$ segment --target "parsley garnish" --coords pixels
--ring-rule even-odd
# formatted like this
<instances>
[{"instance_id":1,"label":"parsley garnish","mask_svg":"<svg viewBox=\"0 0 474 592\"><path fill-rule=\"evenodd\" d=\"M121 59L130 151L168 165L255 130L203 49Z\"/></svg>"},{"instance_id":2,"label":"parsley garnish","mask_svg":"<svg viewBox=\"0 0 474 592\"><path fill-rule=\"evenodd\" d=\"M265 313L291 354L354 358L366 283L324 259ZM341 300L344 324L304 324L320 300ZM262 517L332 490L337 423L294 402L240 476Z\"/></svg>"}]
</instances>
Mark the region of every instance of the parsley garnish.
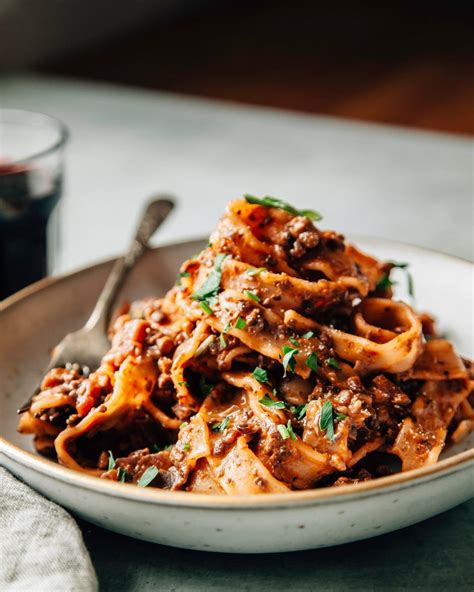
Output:
<instances>
[{"instance_id":1,"label":"parsley garnish","mask_svg":"<svg viewBox=\"0 0 474 592\"><path fill-rule=\"evenodd\" d=\"M221 333L219 337L220 344L222 349L224 349L228 346L227 345L224 335Z\"/></svg>"},{"instance_id":2,"label":"parsley garnish","mask_svg":"<svg viewBox=\"0 0 474 592\"><path fill-rule=\"evenodd\" d=\"M240 317L236 320L235 327L237 329L244 329L247 325L246 321Z\"/></svg>"},{"instance_id":3,"label":"parsley garnish","mask_svg":"<svg viewBox=\"0 0 474 592\"><path fill-rule=\"evenodd\" d=\"M309 331L303 334L303 338L308 339L312 338L314 336L314 332L313 331Z\"/></svg>"},{"instance_id":4,"label":"parsley garnish","mask_svg":"<svg viewBox=\"0 0 474 592\"><path fill-rule=\"evenodd\" d=\"M264 406L274 409L283 409L286 407L286 403L283 401L276 401L271 398L267 393L263 398L259 400L259 403Z\"/></svg>"},{"instance_id":5,"label":"parsley garnish","mask_svg":"<svg viewBox=\"0 0 474 592\"><path fill-rule=\"evenodd\" d=\"M187 382L185 381L178 381L178 385L181 386L187 387L189 386Z\"/></svg>"},{"instance_id":6,"label":"parsley garnish","mask_svg":"<svg viewBox=\"0 0 474 592\"><path fill-rule=\"evenodd\" d=\"M291 337L289 338L290 344L291 342L294 346L299 347L299 343L295 338Z\"/></svg>"},{"instance_id":7,"label":"parsley garnish","mask_svg":"<svg viewBox=\"0 0 474 592\"><path fill-rule=\"evenodd\" d=\"M339 363L335 358L331 357L326 359L326 365L332 367L336 369L340 369L341 368Z\"/></svg>"},{"instance_id":8,"label":"parsley garnish","mask_svg":"<svg viewBox=\"0 0 474 592\"><path fill-rule=\"evenodd\" d=\"M137 483L138 487L145 487L149 485L154 479L157 475L159 471L158 470L155 466L149 466L144 472L141 476Z\"/></svg>"},{"instance_id":9,"label":"parsley garnish","mask_svg":"<svg viewBox=\"0 0 474 592\"><path fill-rule=\"evenodd\" d=\"M308 405L309 404L305 404L303 405L291 406L290 410L298 421L305 417Z\"/></svg>"},{"instance_id":10,"label":"parsley garnish","mask_svg":"<svg viewBox=\"0 0 474 592\"><path fill-rule=\"evenodd\" d=\"M224 254L217 254L214 267L205 281L202 286L195 291L192 296L193 300L205 301L208 303L217 297L219 291L222 274L222 264L224 260L228 255Z\"/></svg>"},{"instance_id":11,"label":"parsley garnish","mask_svg":"<svg viewBox=\"0 0 474 592\"><path fill-rule=\"evenodd\" d=\"M322 218L321 214L315 211L306 209L302 210L299 210L295 208L290 204L282 200L268 196L261 198L251 195L245 193L244 197L248 203L269 207L279 208L289 213L294 216L303 216L313 221L320 221Z\"/></svg>"},{"instance_id":12,"label":"parsley garnish","mask_svg":"<svg viewBox=\"0 0 474 592\"><path fill-rule=\"evenodd\" d=\"M117 469L117 477L119 482L125 483L126 479L126 478L128 475L126 471L121 467Z\"/></svg>"},{"instance_id":13,"label":"parsley garnish","mask_svg":"<svg viewBox=\"0 0 474 592\"><path fill-rule=\"evenodd\" d=\"M115 468L115 460L113 454L111 450L108 451L109 455L108 464L108 469L109 471Z\"/></svg>"},{"instance_id":14,"label":"parsley garnish","mask_svg":"<svg viewBox=\"0 0 474 592\"><path fill-rule=\"evenodd\" d=\"M315 372L319 371L318 370L318 357L316 353L315 352L311 352L308 356L305 361L305 363L309 368Z\"/></svg>"},{"instance_id":15,"label":"parsley garnish","mask_svg":"<svg viewBox=\"0 0 474 592\"><path fill-rule=\"evenodd\" d=\"M334 429L333 420L333 407L331 401L326 400L323 405L321 409L319 421L319 426L322 431L326 432L326 435L331 442L335 441Z\"/></svg>"},{"instance_id":16,"label":"parsley garnish","mask_svg":"<svg viewBox=\"0 0 474 592\"><path fill-rule=\"evenodd\" d=\"M182 422L179 427L179 430L183 429L189 425L188 422Z\"/></svg>"},{"instance_id":17,"label":"parsley garnish","mask_svg":"<svg viewBox=\"0 0 474 592\"><path fill-rule=\"evenodd\" d=\"M183 445L183 450L185 451L189 451L190 449L190 445L191 444L187 443Z\"/></svg>"},{"instance_id":18,"label":"parsley garnish","mask_svg":"<svg viewBox=\"0 0 474 592\"><path fill-rule=\"evenodd\" d=\"M190 272L184 271L185 272L180 272L179 275L180 278L186 278L191 276Z\"/></svg>"},{"instance_id":19,"label":"parsley garnish","mask_svg":"<svg viewBox=\"0 0 474 592\"><path fill-rule=\"evenodd\" d=\"M201 307L203 311L209 315L213 315L213 310L205 300L203 300L199 302L199 306Z\"/></svg>"},{"instance_id":20,"label":"parsley garnish","mask_svg":"<svg viewBox=\"0 0 474 592\"><path fill-rule=\"evenodd\" d=\"M394 283L390 278L388 274L384 274L378 281L376 287L380 289L387 289L393 286L395 284Z\"/></svg>"},{"instance_id":21,"label":"parsley garnish","mask_svg":"<svg viewBox=\"0 0 474 592\"><path fill-rule=\"evenodd\" d=\"M296 438L297 439L292 427L291 420L288 420L288 422L286 426L282 424L277 425L277 428L283 440L286 440L290 438L296 441Z\"/></svg>"},{"instance_id":22,"label":"parsley garnish","mask_svg":"<svg viewBox=\"0 0 474 592\"><path fill-rule=\"evenodd\" d=\"M336 417L337 421L340 421L338 422L345 420L347 416L344 414L340 413L336 413Z\"/></svg>"},{"instance_id":23,"label":"parsley garnish","mask_svg":"<svg viewBox=\"0 0 474 592\"><path fill-rule=\"evenodd\" d=\"M230 421L230 417L226 416L221 422L217 422L213 424L212 423L211 429L215 432L219 432L221 433L225 431Z\"/></svg>"},{"instance_id":24,"label":"parsley garnish","mask_svg":"<svg viewBox=\"0 0 474 592\"><path fill-rule=\"evenodd\" d=\"M227 323L223 330L223 334L224 333L228 332L231 328L231 324L229 323Z\"/></svg>"},{"instance_id":25,"label":"parsley garnish","mask_svg":"<svg viewBox=\"0 0 474 592\"><path fill-rule=\"evenodd\" d=\"M199 384L199 388L201 395L205 397L208 396L214 387L214 385L210 383L207 383L205 378L203 374L200 377Z\"/></svg>"},{"instance_id":26,"label":"parsley garnish","mask_svg":"<svg viewBox=\"0 0 474 592\"><path fill-rule=\"evenodd\" d=\"M267 271L266 268L262 267L256 268L254 267L246 271L246 273L247 275L252 276L258 275L263 272Z\"/></svg>"},{"instance_id":27,"label":"parsley garnish","mask_svg":"<svg viewBox=\"0 0 474 592\"><path fill-rule=\"evenodd\" d=\"M252 377L256 379L259 382L264 383L268 382L268 375L266 370L260 367L256 367L252 373Z\"/></svg>"},{"instance_id":28,"label":"parsley garnish","mask_svg":"<svg viewBox=\"0 0 474 592\"><path fill-rule=\"evenodd\" d=\"M260 299L257 294L248 290L245 290L244 292L247 297L258 303L260 303Z\"/></svg>"},{"instance_id":29,"label":"parsley garnish","mask_svg":"<svg viewBox=\"0 0 474 592\"><path fill-rule=\"evenodd\" d=\"M284 377L287 373L287 369L294 373L295 370L296 360L294 356L299 353L299 350L291 348L288 346L283 346L282 350L284 355L283 359L282 364L284 368Z\"/></svg>"}]
</instances>

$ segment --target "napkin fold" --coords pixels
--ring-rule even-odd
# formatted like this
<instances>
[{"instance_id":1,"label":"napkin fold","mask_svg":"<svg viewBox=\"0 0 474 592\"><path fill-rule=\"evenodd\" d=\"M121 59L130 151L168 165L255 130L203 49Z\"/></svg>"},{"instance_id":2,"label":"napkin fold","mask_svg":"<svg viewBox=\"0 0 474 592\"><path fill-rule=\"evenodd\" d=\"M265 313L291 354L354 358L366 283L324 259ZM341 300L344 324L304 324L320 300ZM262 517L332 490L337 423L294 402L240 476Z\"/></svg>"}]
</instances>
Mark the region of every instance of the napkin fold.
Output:
<instances>
[{"instance_id":1,"label":"napkin fold","mask_svg":"<svg viewBox=\"0 0 474 592\"><path fill-rule=\"evenodd\" d=\"M98 588L97 579L80 531L75 521L65 510L38 494L0 467L0 591L5 592L51 592L55 591L68 592L95 592Z\"/></svg>"}]
</instances>

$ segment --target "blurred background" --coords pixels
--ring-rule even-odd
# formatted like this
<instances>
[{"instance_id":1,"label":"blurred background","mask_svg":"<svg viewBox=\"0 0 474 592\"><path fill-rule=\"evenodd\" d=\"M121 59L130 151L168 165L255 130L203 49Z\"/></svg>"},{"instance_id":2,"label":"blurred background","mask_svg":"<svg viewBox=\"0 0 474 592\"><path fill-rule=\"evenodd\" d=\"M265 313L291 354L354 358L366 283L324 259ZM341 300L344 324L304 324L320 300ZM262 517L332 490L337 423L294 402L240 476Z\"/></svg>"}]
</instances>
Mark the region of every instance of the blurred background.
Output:
<instances>
[{"instance_id":1,"label":"blurred background","mask_svg":"<svg viewBox=\"0 0 474 592\"><path fill-rule=\"evenodd\" d=\"M336 0L332 2L265 0L98 0L92 3L76 0L0 0L0 67L5 71L26 67L43 73L104 81L240 102L427 129L466 134L474 133L474 65L473 2L460 0L453 2L426 0L393 2Z\"/></svg>"}]
</instances>

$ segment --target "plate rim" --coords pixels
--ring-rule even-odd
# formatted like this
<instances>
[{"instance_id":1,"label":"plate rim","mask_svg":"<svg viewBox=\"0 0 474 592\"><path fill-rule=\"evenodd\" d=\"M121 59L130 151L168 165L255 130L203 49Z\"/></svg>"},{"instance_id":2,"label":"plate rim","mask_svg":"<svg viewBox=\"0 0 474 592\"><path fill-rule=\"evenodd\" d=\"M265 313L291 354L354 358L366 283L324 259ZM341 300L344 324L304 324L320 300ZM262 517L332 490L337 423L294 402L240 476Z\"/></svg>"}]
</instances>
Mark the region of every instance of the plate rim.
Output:
<instances>
[{"instance_id":1,"label":"plate rim","mask_svg":"<svg viewBox=\"0 0 474 592\"><path fill-rule=\"evenodd\" d=\"M270 510L303 507L310 505L329 505L335 503L344 503L349 499L360 499L410 488L427 481L432 481L453 473L465 470L474 465L474 447L438 462L434 465L399 473L365 482L334 488L313 489L265 495L218 496L180 491L171 492L153 488L139 488L133 485L114 482L69 469L20 447L0 435L0 453L30 469L69 485L131 501L198 509ZM103 266L112 265L116 258L107 258L91 265L86 265L76 270L53 277L45 278L30 285L0 302L0 314L11 307L44 289ZM396 245L401 245L422 253L433 255L463 264L469 269L474 270L474 263L464 258L404 242L380 237L354 234L349 236L349 240ZM169 242L149 250L153 253L168 248L206 242L207 237L188 240Z\"/></svg>"}]
</instances>

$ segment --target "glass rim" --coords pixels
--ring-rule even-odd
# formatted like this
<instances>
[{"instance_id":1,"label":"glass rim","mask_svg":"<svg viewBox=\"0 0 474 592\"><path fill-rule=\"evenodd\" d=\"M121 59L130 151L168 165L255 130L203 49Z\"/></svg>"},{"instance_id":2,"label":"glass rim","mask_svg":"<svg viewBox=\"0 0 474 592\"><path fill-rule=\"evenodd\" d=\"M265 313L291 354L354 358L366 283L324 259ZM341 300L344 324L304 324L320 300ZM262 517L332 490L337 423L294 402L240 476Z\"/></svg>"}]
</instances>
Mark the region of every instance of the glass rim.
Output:
<instances>
[{"instance_id":1,"label":"glass rim","mask_svg":"<svg viewBox=\"0 0 474 592\"><path fill-rule=\"evenodd\" d=\"M0 129L2 123L16 123L24 125L34 125L35 121L39 123L43 122L43 127L47 126L56 128L58 135L57 140L47 147L23 158L13 160L11 164L15 165L20 164L38 159L53 153L64 147L70 136L69 128L58 118L45 113L30 110L13 108L6 108L0 107ZM12 115L13 119L4 118L4 115Z\"/></svg>"}]
</instances>

